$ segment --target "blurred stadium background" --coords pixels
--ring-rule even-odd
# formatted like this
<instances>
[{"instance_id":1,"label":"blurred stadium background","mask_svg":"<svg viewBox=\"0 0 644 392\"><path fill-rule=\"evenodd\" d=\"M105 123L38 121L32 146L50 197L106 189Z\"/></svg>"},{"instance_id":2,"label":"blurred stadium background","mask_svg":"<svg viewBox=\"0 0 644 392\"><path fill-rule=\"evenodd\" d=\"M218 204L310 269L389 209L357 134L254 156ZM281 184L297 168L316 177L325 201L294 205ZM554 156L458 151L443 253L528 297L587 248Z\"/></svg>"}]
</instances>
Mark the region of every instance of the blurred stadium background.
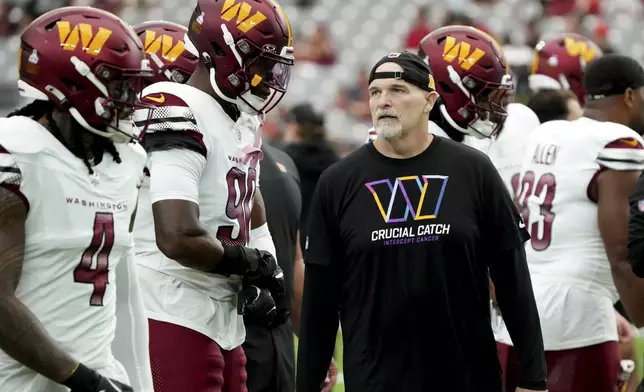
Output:
<instances>
[{"instance_id":1,"label":"blurred stadium background","mask_svg":"<svg viewBox=\"0 0 644 392\"><path fill-rule=\"evenodd\" d=\"M533 48L541 36L565 31L576 32L590 37L606 51L621 51L644 61L643 26L644 1L638 0L280 0L293 25L297 61L289 89L279 108L271 113L265 132L269 138L279 140L284 128L283 115L293 104L308 101L325 114L328 138L342 155L363 142L370 122L365 85L369 67L384 54L405 49L415 50L421 38L432 30L446 24L470 24L489 32L503 44L517 80L519 101L527 88L526 78ZM18 35L23 27L40 14L54 8L69 5L91 5L111 11L132 24L161 19L186 24L195 5L189 0L0 0L0 116L21 104L16 93Z\"/></svg>"},{"instance_id":2,"label":"blurred stadium background","mask_svg":"<svg viewBox=\"0 0 644 392\"><path fill-rule=\"evenodd\" d=\"M382 56L390 52L406 49L415 51L420 40L433 29L449 24L464 24L476 26L495 36L503 45L515 76L518 101L524 100L527 90L527 78L533 48L540 39L565 31L579 33L592 39L606 52L622 52L644 61L644 0L279 0L291 21L295 37L296 63L288 92L278 108L269 114L264 136L278 143L282 137L289 108L299 103L308 102L325 115L328 139L340 155L348 153L364 142L370 122L366 88L368 69ZM4 115L14 108L23 104L16 92L17 54L21 29L42 13L57 7L72 5L90 5L113 12L132 24L153 20L166 20L186 24L194 7L195 0L0 0L0 115ZM336 390L344 390L340 384Z\"/></svg>"}]
</instances>

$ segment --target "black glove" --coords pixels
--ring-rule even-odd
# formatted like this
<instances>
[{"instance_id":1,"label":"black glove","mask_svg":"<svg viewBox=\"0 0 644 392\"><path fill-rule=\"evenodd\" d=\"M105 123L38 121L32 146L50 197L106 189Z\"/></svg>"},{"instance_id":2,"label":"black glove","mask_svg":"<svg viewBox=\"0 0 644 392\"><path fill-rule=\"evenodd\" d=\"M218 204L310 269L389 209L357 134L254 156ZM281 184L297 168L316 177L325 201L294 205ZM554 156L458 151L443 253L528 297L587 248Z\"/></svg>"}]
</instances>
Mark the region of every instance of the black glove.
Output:
<instances>
[{"instance_id":1,"label":"black glove","mask_svg":"<svg viewBox=\"0 0 644 392\"><path fill-rule=\"evenodd\" d=\"M256 325L268 327L272 324L276 314L276 307L271 293L267 290L252 285L244 287L238 295L238 314L244 315L244 322L248 325Z\"/></svg>"},{"instance_id":2,"label":"black glove","mask_svg":"<svg viewBox=\"0 0 644 392\"><path fill-rule=\"evenodd\" d=\"M246 275L242 280L244 287L253 286L253 285L263 289L267 289L271 294L275 303L278 308L282 305L285 299L285 283L283 270L277 265L272 274L268 276L259 276L251 274Z\"/></svg>"},{"instance_id":3,"label":"black glove","mask_svg":"<svg viewBox=\"0 0 644 392\"><path fill-rule=\"evenodd\" d=\"M209 272L224 275L245 275L257 277L262 276L271 276L277 267L277 263L275 259L269 252L237 245L238 246L231 246L222 243L224 254L218 265Z\"/></svg>"},{"instance_id":4,"label":"black glove","mask_svg":"<svg viewBox=\"0 0 644 392\"><path fill-rule=\"evenodd\" d=\"M78 367L69 378L62 383L64 385L71 389L71 392L133 392L133 389L129 386L112 379L107 378L80 363Z\"/></svg>"}]
</instances>

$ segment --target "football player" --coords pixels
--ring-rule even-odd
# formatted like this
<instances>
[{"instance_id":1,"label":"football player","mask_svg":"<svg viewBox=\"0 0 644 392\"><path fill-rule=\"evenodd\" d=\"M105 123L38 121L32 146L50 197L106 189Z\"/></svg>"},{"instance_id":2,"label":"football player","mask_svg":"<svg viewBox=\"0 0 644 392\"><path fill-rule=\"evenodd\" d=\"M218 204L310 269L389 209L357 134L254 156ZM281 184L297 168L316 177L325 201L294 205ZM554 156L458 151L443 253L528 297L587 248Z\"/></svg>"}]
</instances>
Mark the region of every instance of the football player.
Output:
<instances>
[{"instance_id":1,"label":"football player","mask_svg":"<svg viewBox=\"0 0 644 392\"><path fill-rule=\"evenodd\" d=\"M130 27L113 14L88 7L65 7L46 13L31 23L22 33L19 54L19 90L21 95L35 100L0 121L0 391L94 392L133 391L153 391L147 345L147 324L135 274L132 223L146 155L142 147L131 141L138 136L130 117L138 103L142 77L151 74L138 37ZM113 344L116 334L121 344Z\"/></svg>"},{"instance_id":2,"label":"football player","mask_svg":"<svg viewBox=\"0 0 644 392\"><path fill-rule=\"evenodd\" d=\"M241 391L246 389L245 355L241 346L246 335L241 314L246 312L245 305L257 305L257 300L270 293L271 301L279 302L284 296L284 281L273 255L275 250L265 219L263 203L257 182L261 149L260 129L263 116L278 104L287 88L294 59L290 24L283 10L273 0L261 0L241 4L230 1L200 0L190 20L185 40L185 47L199 59L199 65L186 84L159 82L148 86L143 93L143 101L158 106L149 120L144 113L137 120L139 125L149 124L142 142L148 153L149 188L143 188L135 230L139 270L150 327L150 353L154 374L155 389L170 392ZM236 300L244 282L249 290L247 297Z\"/></svg>"},{"instance_id":3,"label":"football player","mask_svg":"<svg viewBox=\"0 0 644 392\"><path fill-rule=\"evenodd\" d=\"M150 21L134 26L134 29L143 43L146 57L149 61L154 72L153 76L145 78L145 85L147 86L154 83L164 81L170 81L180 83L185 83L195 71L199 61L198 57L192 54L185 49L184 37L187 32L187 28L172 22L164 21Z\"/></svg>"},{"instance_id":4,"label":"football player","mask_svg":"<svg viewBox=\"0 0 644 392\"><path fill-rule=\"evenodd\" d=\"M627 256L628 199L644 166L644 142L640 136L644 131L644 70L633 58L617 55L606 55L588 64L583 80L586 97L584 116L574 121L552 121L542 124L529 136L519 179L518 201L525 223L532 237L526 248L534 291L540 315L549 371L548 386L550 391L616 391L620 372L618 333L613 303L620 297L636 324L643 322L642 304L637 302L644 294L644 287L631 271ZM507 359L512 350L510 346L498 344L506 374L507 390L512 390L512 359Z\"/></svg>"},{"instance_id":5,"label":"football player","mask_svg":"<svg viewBox=\"0 0 644 392\"><path fill-rule=\"evenodd\" d=\"M585 102L585 92L583 84L583 77L586 66L592 61L602 56L602 51L596 44L589 39L581 35L572 33L565 33L554 37L548 40L542 40L536 46L530 69L528 80L531 91L535 93L543 89L558 89L571 90L577 97L579 103L583 106Z\"/></svg>"}]
</instances>

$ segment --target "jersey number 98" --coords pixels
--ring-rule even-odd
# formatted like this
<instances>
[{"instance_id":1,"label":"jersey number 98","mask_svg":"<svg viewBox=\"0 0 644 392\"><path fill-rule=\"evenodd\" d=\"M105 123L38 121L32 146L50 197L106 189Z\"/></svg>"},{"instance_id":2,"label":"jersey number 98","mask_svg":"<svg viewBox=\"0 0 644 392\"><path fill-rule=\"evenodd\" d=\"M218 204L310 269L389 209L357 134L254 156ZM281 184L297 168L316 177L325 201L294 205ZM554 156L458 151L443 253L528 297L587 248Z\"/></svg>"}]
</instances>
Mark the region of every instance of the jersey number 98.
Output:
<instances>
[{"instance_id":1,"label":"jersey number 98","mask_svg":"<svg viewBox=\"0 0 644 392\"><path fill-rule=\"evenodd\" d=\"M550 246L552 239L552 227L555 215L552 211L552 204L555 196L556 188L556 181L553 173L545 173L535 182L535 174L531 171L526 171L520 185L520 174L515 174L512 178L512 186L514 191L515 203L522 217L531 236L531 246L536 251L542 251L546 249ZM531 203L533 208L538 208L538 211L530 211Z\"/></svg>"},{"instance_id":2,"label":"jersey number 98","mask_svg":"<svg viewBox=\"0 0 644 392\"><path fill-rule=\"evenodd\" d=\"M89 301L90 306L103 306L103 300L108 282L109 262L109 256L114 244L114 238L115 234L113 213L97 212L95 216L93 231L93 236L89 247L85 249L81 257L81 261L74 270L74 281L78 283L93 284L93 291ZM96 254L96 267L92 269L93 259Z\"/></svg>"},{"instance_id":3,"label":"jersey number 98","mask_svg":"<svg viewBox=\"0 0 644 392\"><path fill-rule=\"evenodd\" d=\"M247 174L239 168L233 167L228 172L226 177L228 188L228 195L225 212L227 217L231 220L236 221L239 228L237 236L233 236L234 225L225 225L219 227L216 234L216 238L223 243L231 246L236 245L245 246L249 240L250 234L250 225L252 204L255 191L256 171L254 168L249 168Z\"/></svg>"}]
</instances>

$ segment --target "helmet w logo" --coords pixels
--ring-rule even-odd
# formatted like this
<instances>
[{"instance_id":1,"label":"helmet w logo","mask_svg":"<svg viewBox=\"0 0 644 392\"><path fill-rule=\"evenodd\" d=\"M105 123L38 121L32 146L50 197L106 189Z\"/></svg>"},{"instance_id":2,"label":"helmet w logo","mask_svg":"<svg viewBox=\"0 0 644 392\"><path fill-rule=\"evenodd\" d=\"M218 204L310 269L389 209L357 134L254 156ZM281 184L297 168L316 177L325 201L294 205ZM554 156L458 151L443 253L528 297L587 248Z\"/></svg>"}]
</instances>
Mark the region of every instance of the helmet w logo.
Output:
<instances>
[{"instance_id":1,"label":"helmet w logo","mask_svg":"<svg viewBox=\"0 0 644 392\"><path fill-rule=\"evenodd\" d=\"M239 30L245 33L249 31L268 18L265 15L258 11L256 11L254 15L250 16L252 8L247 2L236 3L236 0L225 0L221 14L221 18L228 22L237 17L236 23Z\"/></svg>"},{"instance_id":2,"label":"helmet w logo","mask_svg":"<svg viewBox=\"0 0 644 392\"><path fill-rule=\"evenodd\" d=\"M587 64L594 59L597 53L595 51L587 42L581 41L577 41L574 39L567 36L564 40L564 45L567 53L571 56L576 57L581 57Z\"/></svg>"},{"instance_id":3,"label":"helmet w logo","mask_svg":"<svg viewBox=\"0 0 644 392\"><path fill-rule=\"evenodd\" d=\"M77 49L79 42L81 43L83 51L91 55L98 55L113 32L100 26L95 36L93 33L91 24L84 23L80 23L72 28L68 21L58 21L56 24L58 28L61 47L65 50L72 51Z\"/></svg>"},{"instance_id":4,"label":"helmet w logo","mask_svg":"<svg viewBox=\"0 0 644 392\"><path fill-rule=\"evenodd\" d=\"M157 37L155 32L151 30L147 30L145 33L144 48L146 54L156 54L160 51L163 58L169 62L175 62L185 50L184 42L179 39L173 47L173 41L172 37L164 34Z\"/></svg>"},{"instance_id":5,"label":"helmet w logo","mask_svg":"<svg viewBox=\"0 0 644 392\"><path fill-rule=\"evenodd\" d=\"M458 63L463 70L468 70L478 62L485 54L485 52L479 48L476 48L473 53L470 53L471 49L471 45L467 42L461 42L457 43L455 38L451 36L446 36L445 43L443 50L443 59L447 62L453 62L454 59L458 58Z\"/></svg>"}]
</instances>

